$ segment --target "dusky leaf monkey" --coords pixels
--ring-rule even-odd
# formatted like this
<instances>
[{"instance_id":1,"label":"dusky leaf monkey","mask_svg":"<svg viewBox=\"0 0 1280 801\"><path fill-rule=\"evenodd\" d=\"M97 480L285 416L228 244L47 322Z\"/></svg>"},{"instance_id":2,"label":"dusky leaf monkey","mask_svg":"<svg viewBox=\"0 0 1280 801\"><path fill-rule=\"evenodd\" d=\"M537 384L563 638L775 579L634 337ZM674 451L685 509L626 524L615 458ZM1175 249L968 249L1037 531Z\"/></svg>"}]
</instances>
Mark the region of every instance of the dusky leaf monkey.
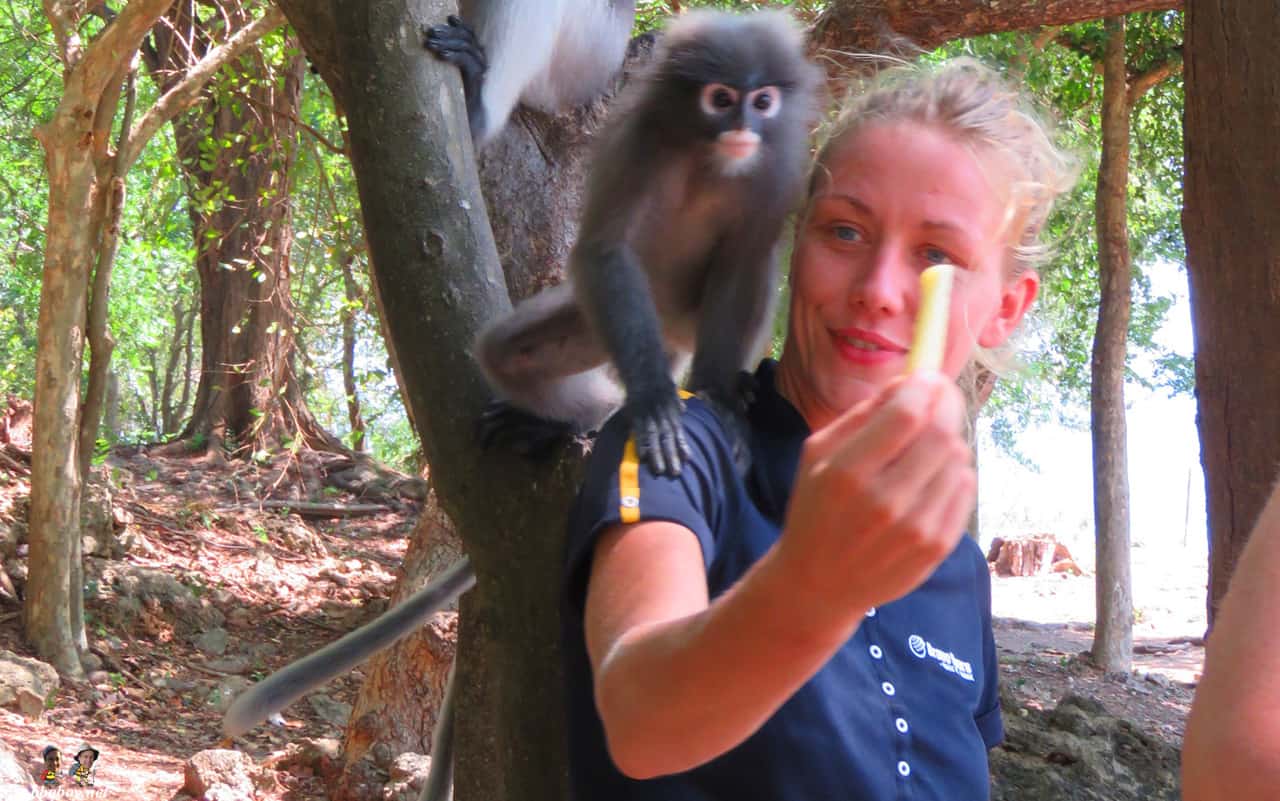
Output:
<instances>
[{"instance_id":1,"label":"dusky leaf monkey","mask_svg":"<svg viewBox=\"0 0 1280 801\"><path fill-rule=\"evenodd\" d=\"M737 415L746 405L740 375L758 355L769 331L777 278L776 247L786 217L803 187L808 159L807 136L816 116L821 73L805 56L803 33L787 14L776 10L741 14L696 10L674 21L663 36L653 67L626 87L596 144L577 241L570 255L567 280L526 300L481 333L475 351L479 364L503 400L482 417L481 437L487 442L505 439L524 452L538 451L567 431L582 433L597 428L620 404L632 427L638 455L656 474L677 475L688 452L680 421L681 405L675 378L692 361L688 389L712 401L734 436L740 468L749 453Z\"/></svg>"},{"instance_id":2,"label":"dusky leaf monkey","mask_svg":"<svg viewBox=\"0 0 1280 801\"><path fill-rule=\"evenodd\" d=\"M459 17L451 16L446 24L425 28L425 46L443 60L456 65L461 72L471 132L477 150L485 146L504 126L517 101L552 114L591 101L606 91L621 68L635 17L635 0L460 0Z\"/></svg>"}]
</instances>

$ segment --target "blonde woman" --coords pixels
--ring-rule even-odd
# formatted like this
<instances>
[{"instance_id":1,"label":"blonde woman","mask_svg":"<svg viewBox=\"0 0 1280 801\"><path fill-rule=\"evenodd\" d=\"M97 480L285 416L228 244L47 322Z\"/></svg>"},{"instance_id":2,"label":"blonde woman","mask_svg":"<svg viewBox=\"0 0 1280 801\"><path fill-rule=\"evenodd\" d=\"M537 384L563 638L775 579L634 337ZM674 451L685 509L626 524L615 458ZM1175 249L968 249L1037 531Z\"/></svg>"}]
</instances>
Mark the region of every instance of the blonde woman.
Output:
<instances>
[{"instance_id":1,"label":"blonde woman","mask_svg":"<svg viewBox=\"0 0 1280 801\"><path fill-rule=\"evenodd\" d=\"M975 478L962 431L965 403L955 379L979 354L1005 345L1038 293L1039 233L1055 197L1071 184L1070 167L1018 93L977 63L963 59L931 69L897 69L842 113L817 161L792 253L789 328L781 357L761 363L750 420L754 463L746 478L736 475L728 442L711 412L693 398L684 416L694 459L677 479L656 478L636 463L620 420L604 427L572 517L563 616L574 798L724 801L906 798L975 801L989 796L987 751L1002 739L986 560L962 530L974 504ZM904 376L924 269L939 262L957 266L942 370Z\"/></svg>"}]
</instances>

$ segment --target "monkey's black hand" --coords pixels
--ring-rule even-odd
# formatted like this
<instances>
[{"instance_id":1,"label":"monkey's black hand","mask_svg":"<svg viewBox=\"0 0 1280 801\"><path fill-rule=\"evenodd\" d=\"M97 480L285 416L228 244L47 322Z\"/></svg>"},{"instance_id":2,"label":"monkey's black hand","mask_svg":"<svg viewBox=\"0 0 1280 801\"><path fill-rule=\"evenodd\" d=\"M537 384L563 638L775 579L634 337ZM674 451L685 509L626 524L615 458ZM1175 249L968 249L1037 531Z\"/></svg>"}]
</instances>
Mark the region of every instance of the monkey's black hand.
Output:
<instances>
[{"instance_id":1,"label":"monkey's black hand","mask_svg":"<svg viewBox=\"0 0 1280 801\"><path fill-rule=\"evenodd\" d=\"M483 109L481 105L481 87L488 68L486 55L473 29L456 16L450 15L447 19L447 25L423 26L424 47L439 58L458 67L461 75L468 114L473 134L477 133L483 124Z\"/></svg>"},{"instance_id":2,"label":"monkey's black hand","mask_svg":"<svg viewBox=\"0 0 1280 801\"><path fill-rule=\"evenodd\" d=\"M691 457L691 450L685 437L681 416L684 406L673 384L655 392L641 392L627 398L624 409L635 437L638 458L647 463L655 475L678 476L684 462Z\"/></svg>"},{"instance_id":3,"label":"monkey's black hand","mask_svg":"<svg viewBox=\"0 0 1280 801\"><path fill-rule=\"evenodd\" d=\"M526 458L540 459L548 457L555 446L572 437L573 429L569 424L540 417L517 408L503 401L498 400L490 403L481 414L476 427L476 436L482 448L486 449L500 443Z\"/></svg>"}]
</instances>

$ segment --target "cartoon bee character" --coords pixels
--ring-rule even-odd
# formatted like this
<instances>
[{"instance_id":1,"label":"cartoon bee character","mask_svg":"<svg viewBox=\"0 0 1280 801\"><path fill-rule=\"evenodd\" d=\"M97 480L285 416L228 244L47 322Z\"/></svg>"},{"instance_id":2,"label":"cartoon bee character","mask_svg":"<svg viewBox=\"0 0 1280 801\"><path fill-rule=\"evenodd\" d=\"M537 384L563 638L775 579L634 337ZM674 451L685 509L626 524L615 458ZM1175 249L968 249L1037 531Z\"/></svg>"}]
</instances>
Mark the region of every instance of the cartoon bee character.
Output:
<instances>
[{"instance_id":1,"label":"cartoon bee character","mask_svg":"<svg viewBox=\"0 0 1280 801\"><path fill-rule=\"evenodd\" d=\"M72 768L68 773L79 786L94 786L94 773L99 755L97 750L86 744L81 747L76 753Z\"/></svg>"},{"instance_id":2,"label":"cartoon bee character","mask_svg":"<svg viewBox=\"0 0 1280 801\"><path fill-rule=\"evenodd\" d=\"M58 773L60 766L61 753L57 747L50 745L44 748L41 753L44 769L42 775L42 782L45 787L54 787L59 785Z\"/></svg>"}]
</instances>

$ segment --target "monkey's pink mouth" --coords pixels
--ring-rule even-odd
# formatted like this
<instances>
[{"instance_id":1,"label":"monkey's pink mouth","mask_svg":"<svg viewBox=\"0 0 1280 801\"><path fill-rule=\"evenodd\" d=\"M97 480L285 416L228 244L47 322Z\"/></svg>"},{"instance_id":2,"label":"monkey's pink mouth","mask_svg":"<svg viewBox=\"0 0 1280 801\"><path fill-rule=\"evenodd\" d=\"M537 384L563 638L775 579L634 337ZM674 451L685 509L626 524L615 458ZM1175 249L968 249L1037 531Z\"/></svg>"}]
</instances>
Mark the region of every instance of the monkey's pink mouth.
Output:
<instances>
[{"instance_id":1,"label":"monkey's pink mouth","mask_svg":"<svg viewBox=\"0 0 1280 801\"><path fill-rule=\"evenodd\" d=\"M717 151L725 158L732 161L748 158L755 154L760 144L760 136L754 132L737 130L723 133L717 138L716 147Z\"/></svg>"}]
</instances>

